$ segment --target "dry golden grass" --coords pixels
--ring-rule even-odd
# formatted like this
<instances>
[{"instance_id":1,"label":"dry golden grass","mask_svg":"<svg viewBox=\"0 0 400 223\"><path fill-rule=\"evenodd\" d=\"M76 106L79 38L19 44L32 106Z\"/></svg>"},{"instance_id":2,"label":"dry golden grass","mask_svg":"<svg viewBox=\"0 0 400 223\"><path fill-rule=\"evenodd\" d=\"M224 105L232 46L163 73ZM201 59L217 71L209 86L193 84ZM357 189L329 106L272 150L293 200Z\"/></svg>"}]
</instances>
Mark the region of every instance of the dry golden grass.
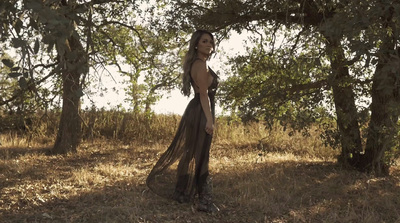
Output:
<instances>
[{"instance_id":1,"label":"dry golden grass","mask_svg":"<svg viewBox=\"0 0 400 223\"><path fill-rule=\"evenodd\" d=\"M214 200L222 210L214 215L197 212L191 204L181 204L161 198L149 191L145 184L146 177L159 156L166 148L167 144L162 141L145 144L133 142L129 143L115 140L98 139L83 142L77 154L72 154L65 156L48 156L45 151L52 145L27 140L22 136L1 135L0 139L3 144L0 148L0 222L176 222L366 222L400 222L400 167L392 167L390 177L378 178L355 171L342 169L335 164L336 151L323 147L316 135L305 139L299 134L290 137L278 127L271 131L266 131L261 125L251 124L247 126L222 123L218 127L211 153L210 168L213 178Z\"/></svg>"}]
</instances>

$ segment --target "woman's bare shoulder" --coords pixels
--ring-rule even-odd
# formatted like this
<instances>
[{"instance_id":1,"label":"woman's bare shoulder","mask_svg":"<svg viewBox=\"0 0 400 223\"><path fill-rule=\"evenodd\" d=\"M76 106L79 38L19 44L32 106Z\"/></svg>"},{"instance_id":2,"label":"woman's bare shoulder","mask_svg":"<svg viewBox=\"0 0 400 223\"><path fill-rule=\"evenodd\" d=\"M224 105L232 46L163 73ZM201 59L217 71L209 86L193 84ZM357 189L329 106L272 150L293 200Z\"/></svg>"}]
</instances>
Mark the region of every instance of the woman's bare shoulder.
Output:
<instances>
[{"instance_id":1,"label":"woman's bare shoulder","mask_svg":"<svg viewBox=\"0 0 400 223\"><path fill-rule=\"evenodd\" d=\"M197 73L198 72L202 73L203 72L207 72L207 67L206 62L200 59L198 59L193 62L191 70Z\"/></svg>"}]
</instances>

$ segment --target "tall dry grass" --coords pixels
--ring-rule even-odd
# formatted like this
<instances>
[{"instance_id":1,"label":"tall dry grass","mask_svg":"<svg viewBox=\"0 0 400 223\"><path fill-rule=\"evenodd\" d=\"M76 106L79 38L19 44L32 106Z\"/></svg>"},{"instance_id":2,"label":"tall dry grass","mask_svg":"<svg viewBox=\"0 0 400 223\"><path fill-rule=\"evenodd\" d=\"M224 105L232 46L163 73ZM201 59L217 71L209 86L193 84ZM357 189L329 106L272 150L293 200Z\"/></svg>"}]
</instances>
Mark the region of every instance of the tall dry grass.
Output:
<instances>
[{"instance_id":1,"label":"tall dry grass","mask_svg":"<svg viewBox=\"0 0 400 223\"><path fill-rule=\"evenodd\" d=\"M223 118L217 119L217 129L213 142L210 160L214 199L221 211L214 215L196 212L193 204L180 204L159 197L148 190L145 184L146 177L159 156L165 150L173 135L179 122L180 116L157 115L153 116L128 114L123 112L111 111L99 111L83 115L85 139L76 153L63 156L48 156L45 151L53 145L51 140L56 134L47 131L54 127L42 125L39 131L12 135L12 132L1 134L0 161L0 222L158 222L367 222L400 222L400 168L392 167L390 177L378 178L355 171L343 169L334 162L337 151L324 147L318 136L320 131L316 128L311 130L311 137L304 137L299 133L290 136L278 126L274 126L272 130L268 130L260 123L251 123L246 125ZM40 131L46 132L46 136L40 136ZM93 132L88 131L91 124Z\"/></svg>"}]
</instances>

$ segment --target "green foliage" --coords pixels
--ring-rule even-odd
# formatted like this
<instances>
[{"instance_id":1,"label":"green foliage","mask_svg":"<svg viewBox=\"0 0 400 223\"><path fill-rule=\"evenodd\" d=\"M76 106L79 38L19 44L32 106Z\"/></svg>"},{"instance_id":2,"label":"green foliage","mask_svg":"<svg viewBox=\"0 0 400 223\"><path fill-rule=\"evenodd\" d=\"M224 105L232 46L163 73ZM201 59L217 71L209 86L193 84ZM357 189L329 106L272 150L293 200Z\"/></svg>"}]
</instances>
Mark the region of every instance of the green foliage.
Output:
<instances>
[{"instance_id":1,"label":"green foliage","mask_svg":"<svg viewBox=\"0 0 400 223\"><path fill-rule=\"evenodd\" d=\"M123 63L129 66L129 72L125 67L119 66L118 67L121 74L128 77L128 88L125 89L129 96L128 100L135 111L148 110L162 95L162 91L169 91L177 85L180 67L180 53L181 47L185 44L182 42L176 42L177 34L160 30L152 30L147 27L137 25L132 28L116 24L103 27L102 31L93 37L94 41L99 42L100 49L99 52L111 64ZM100 42L105 39L111 40L107 42Z\"/></svg>"},{"instance_id":2,"label":"green foliage","mask_svg":"<svg viewBox=\"0 0 400 223\"><path fill-rule=\"evenodd\" d=\"M7 66L9 68L13 68L14 66L14 62L10 59L2 59L3 64Z\"/></svg>"},{"instance_id":3,"label":"green foliage","mask_svg":"<svg viewBox=\"0 0 400 223\"><path fill-rule=\"evenodd\" d=\"M326 93L326 76L323 67L316 65L317 60L313 56L301 55L297 57L291 56L287 51L283 50L272 55L259 50L261 46L254 48L246 55L236 57L231 59L230 63L234 64L232 72L234 75L228 77L221 87L221 99L222 105L236 112L244 120L250 120L254 119L263 120L272 125L274 121L278 121L285 126L288 125L294 129L300 129L304 128L308 125L315 122L319 119L330 117L327 111L323 106L322 101Z\"/></svg>"},{"instance_id":4,"label":"green foliage","mask_svg":"<svg viewBox=\"0 0 400 223\"><path fill-rule=\"evenodd\" d=\"M27 80L28 76L27 73L22 74L17 71L21 69L14 66L13 58L5 54L0 57L2 62L6 66L0 66L0 103L3 103L7 106L1 106L0 113L17 114L23 119L26 116L28 116L33 113L35 108L37 108L38 104L34 99L34 95L31 92L23 90L29 86ZM15 94L20 96L11 101L7 100Z\"/></svg>"}]
</instances>

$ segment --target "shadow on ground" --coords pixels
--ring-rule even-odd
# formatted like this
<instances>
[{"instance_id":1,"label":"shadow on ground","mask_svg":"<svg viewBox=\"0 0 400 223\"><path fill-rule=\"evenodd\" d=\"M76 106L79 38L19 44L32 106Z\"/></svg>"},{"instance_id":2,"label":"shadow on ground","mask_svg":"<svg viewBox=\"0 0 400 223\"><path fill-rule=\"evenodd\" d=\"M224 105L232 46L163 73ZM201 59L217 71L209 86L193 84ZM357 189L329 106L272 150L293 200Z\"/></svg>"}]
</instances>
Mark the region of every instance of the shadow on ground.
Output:
<instances>
[{"instance_id":1,"label":"shadow on ground","mask_svg":"<svg viewBox=\"0 0 400 223\"><path fill-rule=\"evenodd\" d=\"M86 153L64 157L58 156L39 156L25 172L18 173L9 168L8 164L0 167L0 187L2 191L2 198L0 218L1 222L155 222L354 222L400 222L400 212L397 208L400 204L399 170L395 170L392 176L384 178L375 178L355 171L343 170L333 162L305 161L268 161L260 163L253 163L245 165L233 161L220 168L220 171L213 173L214 199L221 211L215 215L197 212L192 204L181 204L161 198L149 191L145 184L145 179L156 157L156 151L149 149L138 149L122 146L116 146L111 149L98 149ZM117 162L137 171L133 174L101 185L90 185L85 188L73 188L80 186L69 181L71 172L82 167L94 166L99 163L112 165ZM21 198L7 201L7 197L3 192L8 188L28 187L38 183L42 189L31 192L31 197L20 194ZM69 187L53 196L51 195L54 184L65 181ZM21 150L11 150L12 156L8 156L9 162L18 157L26 156L28 152ZM75 190L80 193L72 194L67 190ZM42 154L43 150L29 152ZM41 201L41 196L49 198Z\"/></svg>"}]
</instances>

